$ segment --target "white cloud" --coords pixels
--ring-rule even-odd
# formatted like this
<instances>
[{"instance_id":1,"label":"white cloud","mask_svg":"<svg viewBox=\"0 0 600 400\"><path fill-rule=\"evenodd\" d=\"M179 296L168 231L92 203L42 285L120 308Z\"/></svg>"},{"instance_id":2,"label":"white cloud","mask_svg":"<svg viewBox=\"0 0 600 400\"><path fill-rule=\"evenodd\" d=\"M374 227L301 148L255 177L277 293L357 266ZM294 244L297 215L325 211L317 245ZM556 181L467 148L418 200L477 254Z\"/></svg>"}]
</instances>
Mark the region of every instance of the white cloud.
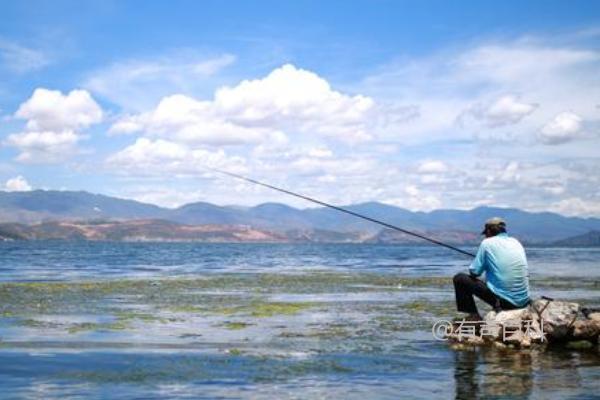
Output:
<instances>
[{"instance_id":1,"label":"white cloud","mask_svg":"<svg viewBox=\"0 0 600 400\"><path fill-rule=\"evenodd\" d=\"M65 95L58 91L37 88L29 100L21 104L15 115L16 118L27 119L25 131L9 135L4 144L17 148L21 152L17 157L17 161L29 163L52 163L67 159L77 151L77 143L82 137L78 131L100 122L104 116L101 108L85 90L74 90Z\"/></svg>"},{"instance_id":2,"label":"white cloud","mask_svg":"<svg viewBox=\"0 0 600 400\"><path fill-rule=\"evenodd\" d=\"M368 131L368 119L375 106L373 99L361 95L349 96L333 90L327 81L316 74L287 64L273 71L263 79L244 81L232 88L224 87L215 93L215 105L219 111L233 121L242 125L252 126L275 127L285 130L293 127L303 132L314 132L348 141L357 141L369 139L371 135Z\"/></svg>"},{"instance_id":3,"label":"white cloud","mask_svg":"<svg viewBox=\"0 0 600 400\"><path fill-rule=\"evenodd\" d=\"M410 196L417 196L421 193L420 192L416 186L412 185L408 185L405 189L406 194L407 194Z\"/></svg>"},{"instance_id":4,"label":"white cloud","mask_svg":"<svg viewBox=\"0 0 600 400\"><path fill-rule=\"evenodd\" d=\"M162 99L158 106L151 112L126 117L114 124L111 128L111 133L130 133L138 131L142 131L149 136L163 137L172 140L194 144L225 145L256 143L271 141L286 140L285 135L274 129L259 127L249 127L236 124L220 116L212 103L205 101L199 101L184 95L174 95Z\"/></svg>"},{"instance_id":5,"label":"white cloud","mask_svg":"<svg viewBox=\"0 0 600 400\"><path fill-rule=\"evenodd\" d=\"M557 115L542 128L539 134L540 139L545 143L551 145L564 143L573 140L578 136L582 129L582 118L578 115L572 112L563 112Z\"/></svg>"},{"instance_id":6,"label":"white cloud","mask_svg":"<svg viewBox=\"0 0 600 400\"><path fill-rule=\"evenodd\" d=\"M420 164L417 171L423 174L432 174L443 173L448 170L448 166L443 162L439 160L428 160L430 161L425 161Z\"/></svg>"},{"instance_id":7,"label":"white cloud","mask_svg":"<svg viewBox=\"0 0 600 400\"><path fill-rule=\"evenodd\" d=\"M64 96L60 91L37 88L29 99L21 105L15 114L16 118L27 119L27 129L32 131L43 130L59 131L61 130L86 128L93 124L101 121L103 114L99 105L95 102L87 91L83 90L73 90Z\"/></svg>"},{"instance_id":8,"label":"white cloud","mask_svg":"<svg viewBox=\"0 0 600 400\"><path fill-rule=\"evenodd\" d=\"M22 46L12 41L0 38L0 60L2 60L2 64L12 71L18 73L24 73L40 69L50 64L50 60L43 52Z\"/></svg>"},{"instance_id":9,"label":"white cloud","mask_svg":"<svg viewBox=\"0 0 600 400\"><path fill-rule=\"evenodd\" d=\"M309 149L308 154L308 156L318 158L329 158L333 156L333 152L329 149L324 147L320 147L318 148L313 148Z\"/></svg>"},{"instance_id":10,"label":"white cloud","mask_svg":"<svg viewBox=\"0 0 600 400\"><path fill-rule=\"evenodd\" d=\"M467 114L480 121L486 126L490 128L500 127L515 124L519 122L525 117L533 112L538 106L537 104L521 102L515 95L506 95L498 98L492 102L487 104L479 104L467 111Z\"/></svg>"},{"instance_id":11,"label":"white cloud","mask_svg":"<svg viewBox=\"0 0 600 400\"><path fill-rule=\"evenodd\" d=\"M522 39L510 45L500 44L480 46L462 54L456 60L459 70L469 73L465 78L472 80L492 81L496 83L512 85L516 82L521 82L527 78L532 83L539 82L547 76L562 71L571 69L575 65L592 62L596 62L600 60L598 53L594 51L564 47L551 46L532 39Z\"/></svg>"},{"instance_id":12,"label":"white cloud","mask_svg":"<svg viewBox=\"0 0 600 400\"><path fill-rule=\"evenodd\" d=\"M109 162L120 164L125 164L129 163L142 166L147 165L154 165L161 167L167 162L180 160L186 156L189 151L181 145L163 140L152 141L145 138L140 138L134 144L127 147L110 158Z\"/></svg>"},{"instance_id":13,"label":"white cloud","mask_svg":"<svg viewBox=\"0 0 600 400\"><path fill-rule=\"evenodd\" d=\"M229 157L222 149L215 151L210 151L202 149L191 149L185 145L159 139L153 141L147 138L138 138L136 142L108 158L106 162L109 168L129 175L134 174L138 176L149 175L164 176L168 174L199 175L208 173L206 167L218 168L233 172L246 172L244 159L240 157Z\"/></svg>"},{"instance_id":14,"label":"white cloud","mask_svg":"<svg viewBox=\"0 0 600 400\"><path fill-rule=\"evenodd\" d=\"M53 163L62 161L68 158L76 152L76 145L80 137L71 130L57 132L49 131L42 131L38 132L32 131L9 135L5 143L6 145L18 148L20 152L16 159L20 162L27 163Z\"/></svg>"},{"instance_id":15,"label":"white cloud","mask_svg":"<svg viewBox=\"0 0 600 400\"><path fill-rule=\"evenodd\" d=\"M311 72L286 65L275 70L263 79L242 82L234 87L224 87L218 90L213 101L202 101L183 95L174 95L163 98L155 109L149 112L125 117L111 127L111 133L129 133L137 131L188 143L217 145L259 143L275 141L286 142L288 133L330 137L350 143L370 139L369 127L370 115L374 108L374 100L363 96L350 96L334 91L325 80Z\"/></svg>"},{"instance_id":16,"label":"white cloud","mask_svg":"<svg viewBox=\"0 0 600 400\"><path fill-rule=\"evenodd\" d=\"M4 186L5 190L10 192L17 191L28 191L33 190L31 186L23 176L19 175L19 176L14 177L7 180Z\"/></svg>"},{"instance_id":17,"label":"white cloud","mask_svg":"<svg viewBox=\"0 0 600 400\"><path fill-rule=\"evenodd\" d=\"M375 170L375 164L372 160L353 157L331 159L319 157L298 157L285 164L289 171L288 174L307 176L327 175L340 176L348 176L368 174ZM272 169L280 169L284 166L278 163Z\"/></svg>"},{"instance_id":18,"label":"white cloud","mask_svg":"<svg viewBox=\"0 0 600 400\"><path fill-rule=\"evenodd\" d=\"M597 111L594 106L600 96L600 77L596 72L600 66L600 52L594 49L582 49L575 46L553 44L542 39L527 38L503 43L487 44L451 51L445 51L419 59L397 61L382 68L354 88L375 97L380 102L382 98L413 104L419 109L420 116L392 129L388 129L386 139L397 139L401 134L405 143L421 143L434 140L458 140L475 139L481 142L500 139L509 144L534 142L539 128L558 113L566 109L574 110L583 120L597 118ZM480 124L467 124L466 115ZM463 122L462 129L457 129L456 122ZM523 101L516 93L520 94L528 101Z\"/></svg>"},{"instance_id":19,"label":"white cloud","mask_svg":"<svg viewBox=\"0 0 600 400\"><path fill-rule=\"evenodd\" d=\"M95 71L88 77L83 86L116 104L126 109L141 110L149 107L157 102L161 98L170 94L193 91L203 84L207 79L235 62L236 57L230 54L224 54L213 57L208 57L188 51L183 51L162 55L152 59L138 60L134 59L115 63L105 68Z\"/></svg>"},{"instance_id":20,"label":"white cloud","mask_svg":"<svg viewBox=\"0 0 600 400\"><path fill-rule=\"evenodd\" d=\"M519 167L519 163L515 161L510 161L503 170L499 173L498 178L501 182L509 182L507 183L514 182L520 180Z\"/></svg>"},{"instance_id":21,"label":"white cloud","mask_svg":"<svg viewBox=\"0 0 600 400\"><path fill-rule=\"evenodd\" d=\"M596 216L600 215L600 200L586 200L579 197L570 197L565 199L564 199L550 205L550 210L564 215L577 216Z\"/></svg>"},{"instance_id":22,"label":"white cloud","mask_svg":"<svg viewBox=\"0 0 600 400\"><path fill-rule=\"evenodd\" d=\"M407 185L404 189L405 196L385 199L383 202L415 211L430 211L439 208L442 204L438 197L434 194L423 192L414 185Z\"/></svg>"}]
</instances>

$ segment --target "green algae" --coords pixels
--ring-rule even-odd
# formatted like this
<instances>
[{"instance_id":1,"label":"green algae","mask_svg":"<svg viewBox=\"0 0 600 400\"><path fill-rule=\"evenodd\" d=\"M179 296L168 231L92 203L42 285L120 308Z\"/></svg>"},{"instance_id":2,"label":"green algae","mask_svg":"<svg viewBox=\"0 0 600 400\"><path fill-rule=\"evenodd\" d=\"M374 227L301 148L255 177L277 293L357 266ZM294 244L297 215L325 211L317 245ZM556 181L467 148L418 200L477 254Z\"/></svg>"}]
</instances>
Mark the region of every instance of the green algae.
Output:
<instances>
[{"instance_id":1,"label":"green algae","mask_svg":"<svg viewBox=\"0 0 600 400\"><path fill-rule=\"evenodd\" d=\"M44 282L0 283L1 316L16 316L18 320L34 320L40 315L47 315L51 321L53 315L86 315L111 317L110 322L63 323L51 326L74 334L89 331L139 330L150 324L166 324L192 317L212 326L219 326L228 330L242 330L251 325L264 324L258 320L276 317L293 317L316 308L325 315L342 312L363 316L366 330L358 330L358 321L350 319L347 324L334 325L326 323L308 331L280 332L279 337L303 337L313 340L370 337L378 335L389 335L399 331L412 330L428 326L432 316L450 316L452 302L431 302L424 298L404 303L393 300L388 301L362 302L270 301L272 295L288 294L313 295L337 293L397 293L414 287L438 289L450 285L450 279L443 277L408 277L363 273L310 272L301 274L222 274L188 278L105 280L82 282ZM408 324L394 316L407 314L423 321ZM21 322L41 331L51 325L47 323ZM233 322L222 323L222 316L236 316ZM238 322L237 317L256 319ZM8 319L8 324L20 324Z\"/></svg>"},{"instance_id":2,"label":"green algae","mask_svg":"<svg viewBox=\"0 0 600 400\"><path fill-rule=\"evenodd\" d=\"M307 274L225 274L212 276L204 278L172 278L155 280L134 280L130 279L82 282L34 282L4 283L0 284L0 297L3 292L14 290L23 290L43 294L74 293L78 292L113 293L145 294L152 293L159 294L168 291L202 289L221 290L246 289L250 288L255 292L278 292L283 289L290 293L325 288L329 291L342 291L397 290L399 285L403 287L441 287L450 286L451 280L447 277L401 277L364 273L346 273L312 272Z\"/></svg>"},{"instance_id":3,"label":"green algae","mask_svg":"<svg viewBox=\"0 0 600 400\"><path fill-rule=\"evenodd\" d=\"M319 305L319 303L305 302L270 302L258 301L254 300L247 304L231 307L226 307L219 310L216 312L226 315L243 314L258 318L271 317L277 315L295 315L305 310Z\"/></svg>"},{"instance_id":4,"label":"green algae","mask_svg":"<svg viewBox=\"0 0 600 400\"><path fill-rule=\"evenodd\" d=\"M209 312L209 310L203 307L201 307L194 305L176 305L174 306L168 306L166 309L167 311L175 313L200 314L201 314Z\"/></svg>"},{"instance_id":5,"label":"green algae","mask_svg":"<svg viewBox=\"0 0 600 400\"><path fill-rule=\"evenodd\" d=\"M374 320L377 324L377 328L382 332L396 332L409 331L414 330L414 327L407 324L402 324L400 320L396 317L385 315L379 315L374 318Z\"/></svg>"},{"instance_id":6,"label":"green algae","mask_svg":"<svg viewBox=\"0 0 600 400\"><path fill-rule=\"evenodd\" d=\"M397 291L399 287L405 288L416 287L446 287L451 283L448 277L424 277L412 278L360 273L355 274L341 273L323 273L295 274L225 274L201 278L178 278L154 280L115 280L80 282L36 282L0 283L0 304L15 304L22 300L26 300L30 307L35 304L42 308L52 308L53 303L69 302L73 300L134 297L176 307L196 307L199 303L195 301L188 301L181 303L172 303L180 298L202 300L210 296L201 292L206 290L215 291L240 291L244 293L330 293L343 292L348 293L378 291Z\"/></svg>"},{"instance_id":7,"label":"green algae","mask_svg":"<svg viewBox=\"0 0 600 400\"><path fill-rule=\"evenodd\" d=\"M347 338L352 336L352 334L348 328L348 326L340 325L329 325L322 329L314 330L304 336L320 339L328 339Z\"/></svg>"},{"instance_id":8,"label":"green algae","mask_svg":"<svg viewBox=\"0 0 600 400\"><path fill-rule=\"evenodd\" d=\"M117 320L113 322L107 323L88 323L90 322L73 324L66 331L70 334L75 334L86 331L119 331L129 329L130 325L124 321Z\"/></svg>"},{"instance_id":9,"label":"green algae","mask_svg":"<svg viewBox=\"0 0 600 400\"><path fill-rule=\"evenodd\" d=\"M600 280L588 279L582 279L577 277L553 276L548 276L546 277L532 278L530 282L531 286L540 288L568 290L572 289L583 290L598 290L600 287Z\"/></svg>"},{"instance_id":10,"label":"green algae","mask_svg":"<svg viewBox=\"0 0 600 400\"><path fill-rule=\"evenodd\" d=\"M125 321L137 320L149 323L154 322L166 323L176 321L176 319L172 318L164 318L153 314L143 313L132 310L127 310L125 311L120 311L115 314L118 321L127 322Z\"/></svg>"},{"instance_id":11,"label":"green algae","mask_svg":"<svg viewBox=\"0 0 600 400\"><path fill-rule=\"evenodd\" d=\"M274 303L257 303L249 305L251 308L250 315L254 317L270 317L276 315L293 315L305 310L313 307L317 304L313 303L302 303L280 302Z\"/></svg>"},{"instance_id":12,"label":"green algae","mask_svg":"<svg viewBox=\"0 0 600 400\"><path fill-rule=\"evenodd\" d=\"M31 328L44 329L48 329L57 328L61 327L61 324L54 322L41 320L30 318L21 319L16 323L20 326Z\"/></svg>"},{"instance_id":13,"label":"green algae","mask_svg":"<svg viewBox=\"0 0 600 400\"><path fill-rule=\"evenodd\" d=\"M243 322L226 322L222 325L225 329L232 330L242 330L254 324Z\"/></svg>"},{"instance_id":14,"label":"green algae","mask_svg":"<svg viewBox=\"0 0 600 400\"><path fill-rule=\"evenodd\" d=\"M565 347L568 349L575 350L587 350L592 348L596 346L595 345L589 341L584 340L581 340L577 341L571 341L567 343Z\"/></svg>"}]
</instances>

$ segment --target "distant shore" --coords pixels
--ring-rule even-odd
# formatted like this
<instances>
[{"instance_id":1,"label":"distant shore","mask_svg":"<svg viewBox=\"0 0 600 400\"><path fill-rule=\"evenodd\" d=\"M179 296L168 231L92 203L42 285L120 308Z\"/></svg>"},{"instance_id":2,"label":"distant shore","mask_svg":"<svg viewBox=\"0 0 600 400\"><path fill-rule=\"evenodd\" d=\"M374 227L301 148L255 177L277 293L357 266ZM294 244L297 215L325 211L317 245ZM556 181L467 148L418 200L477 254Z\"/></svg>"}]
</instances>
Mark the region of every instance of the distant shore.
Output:
<instances>
[{"instance_id":1,"label":"distant shore","mask_svg":"<svg viewBox=\"0 0 600 400\"><path fill-rule=\"evenodd\" d=\"M25 240L109 241L118 242L152 242L232 243L325 243L426 245L428 244L407 235L387 229L375 233L365 232L341 232L315 229L271 230L261 229L246 225L227 225L217 224L187 225L159 219L144 219L123 221L100 220L78 221L51 221L34 224L0 223L0 241ZM586 234L551 242L535 242L523 240L527 246L558 247L600 247L600 231L591 231ZM420 232L430 237L460 246L477 246L482 239L477 233L457 230L433 230Z\"/></svg>"}]
</instances>

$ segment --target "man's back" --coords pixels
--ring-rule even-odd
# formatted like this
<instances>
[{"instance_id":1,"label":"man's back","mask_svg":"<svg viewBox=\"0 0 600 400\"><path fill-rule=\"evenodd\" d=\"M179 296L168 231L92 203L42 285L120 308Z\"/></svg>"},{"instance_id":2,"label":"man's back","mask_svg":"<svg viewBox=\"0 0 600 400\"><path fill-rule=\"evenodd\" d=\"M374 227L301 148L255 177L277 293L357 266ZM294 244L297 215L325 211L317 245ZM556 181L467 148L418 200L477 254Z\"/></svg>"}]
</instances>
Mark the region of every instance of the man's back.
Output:
<instances>
[{"instance_id":1,"label":"man's back","mask_svg":"<svg viewBox=\"0 0 600 400\"><path fill-rule=\"evenodd\" d=\"M519 241L509 236L505 233L501 233L483 240L476 257L470 267L471 272L478 275L486 272L486 284L488 288L498 296L507 300L517 306L524 306L528 303L529 299L528 267L525 252Z\"/></svg>"}]
</instances>

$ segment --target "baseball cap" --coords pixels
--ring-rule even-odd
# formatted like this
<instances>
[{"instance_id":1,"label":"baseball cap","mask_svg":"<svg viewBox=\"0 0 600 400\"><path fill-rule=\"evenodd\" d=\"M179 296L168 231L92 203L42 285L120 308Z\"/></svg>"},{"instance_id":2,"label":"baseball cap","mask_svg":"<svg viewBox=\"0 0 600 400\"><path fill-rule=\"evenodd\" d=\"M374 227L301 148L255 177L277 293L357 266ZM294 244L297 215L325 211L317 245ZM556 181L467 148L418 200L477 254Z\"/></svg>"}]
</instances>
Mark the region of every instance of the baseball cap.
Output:
<instances>
[{"instance_id":1,"label":"baseball cap","mask_svg":"<svg viewBox=\"0 0 600 400\"><path fill-rule=\"evenodd\" d=\"M487 220L486 219L484 230L480 233L484 235L487 228L487 227L496 226L506 227L506 224L505 220L499 217L494 217Z\"/></svg>"}]
</instances>

